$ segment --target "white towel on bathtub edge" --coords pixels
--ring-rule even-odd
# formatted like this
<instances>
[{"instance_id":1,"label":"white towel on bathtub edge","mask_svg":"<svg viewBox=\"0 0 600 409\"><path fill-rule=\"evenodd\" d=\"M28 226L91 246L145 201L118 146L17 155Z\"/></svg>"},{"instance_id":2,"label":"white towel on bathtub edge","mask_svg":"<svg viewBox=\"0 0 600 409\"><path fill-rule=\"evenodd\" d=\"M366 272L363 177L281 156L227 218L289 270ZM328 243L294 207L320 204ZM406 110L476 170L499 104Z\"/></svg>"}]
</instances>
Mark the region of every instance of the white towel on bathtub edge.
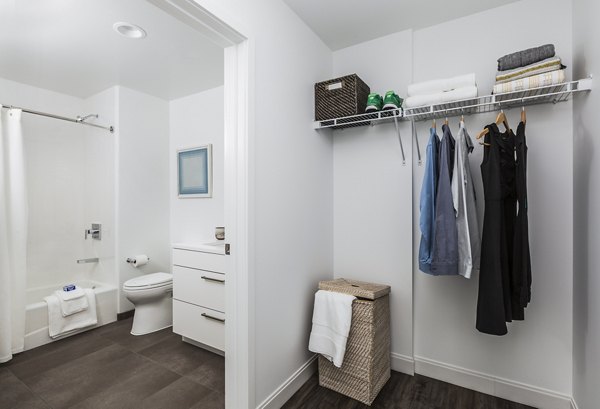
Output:
<instances>
[{"instance_id":1,"label":"white towel on bathtub edge","mask_svg":"<svg viewBox=\"0 0 600 409\"><path fill-rule=\"evenodd\" d=\"M321 354L332 362L338 368L342 366L352 319L352 301L357 298L351 295L334 292L319 290L315 295L312 330L310 335L309 346L309 351Z\"/></svg>"},{"instance_id":2,"label":"white towel on bathtub edge","mask_svg":"<svg viewBox=\"0 0 600 409\"><path fill-rule=\"evenodd\" d=\"M71 291L57 290L56 293L63 301L67 301L80 298L84 296L85 296L85 292L83 288L78 286L74 286L76 287Z\"/></svg>"},{"instance_id":3,"label":"white towel on bathtub edge","mask_svg":"<svg viewBox=\"0 0 600 409\"><path fill-rule=\"evenodd\" d=\"M67 292L60 290L55 291L55 295L58 297L61 309L62 316L66 317L85 310L88 309L89 305L88 297L84 289L78 287L76 290L71 291ZM72 295L71 294L65 295L72 292L76 292L76 294Z\"/></svg>"},{"instance_id":4,"label":"white towel on bathtub edge","mask_svg":"<svg viewBox=\"0 0 600 409\"><path fill-rule=\"evenodd\" d=\"M92 289L84 289L87 300L89 306L86 310L64 317L61 310L60 297L54 293L44 298L48 306L48 320L49 336L54 339L73 333L80 329L95 325L97 324L97 315L95 294Z\"/></svg>"}]
</instances>

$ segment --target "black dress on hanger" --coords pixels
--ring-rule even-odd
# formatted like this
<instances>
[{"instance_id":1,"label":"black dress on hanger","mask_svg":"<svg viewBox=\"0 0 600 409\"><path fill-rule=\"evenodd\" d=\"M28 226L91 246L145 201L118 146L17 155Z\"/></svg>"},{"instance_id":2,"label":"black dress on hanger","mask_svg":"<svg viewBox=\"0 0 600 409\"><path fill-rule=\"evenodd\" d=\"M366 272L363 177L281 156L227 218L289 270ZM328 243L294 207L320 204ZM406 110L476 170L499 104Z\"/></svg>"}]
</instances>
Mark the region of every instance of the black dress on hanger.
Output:
<instances>
[{"instance_id":1,"label":"black dress on hanger","mask_svg":"<svg viewBox=\"0 0 600 409\"><path fill-rule=\"evenodd\" d=\"M526 308L531 299L531 286L532 280L530 252L528 234L528 212L527 189L526 175L527 167L527 149L525 131L525 122L520 122L516 135L516 187L518 206L518 210L515 228L513 259L513 283L515 288L514 303L520 308Z\"/></svg>"},{"instance_id":2,"label":"black dress on hanger","mask_svg":"<svg viewBox=\"0 0 600 409\"><path fill-rule=\"evenodd\" d=\"M494 335L505 335L507 331L506 322L524 318L523 309L515 307L512 281L515 221L517 217L516 207L517 201L515 151L516 138L511 130L501 133L494 122L486 127L489 131L485 137L484 157L481 166L485 200L485 212L482 239L476 328L481 332Z\"/></svg>"}]
</instances>

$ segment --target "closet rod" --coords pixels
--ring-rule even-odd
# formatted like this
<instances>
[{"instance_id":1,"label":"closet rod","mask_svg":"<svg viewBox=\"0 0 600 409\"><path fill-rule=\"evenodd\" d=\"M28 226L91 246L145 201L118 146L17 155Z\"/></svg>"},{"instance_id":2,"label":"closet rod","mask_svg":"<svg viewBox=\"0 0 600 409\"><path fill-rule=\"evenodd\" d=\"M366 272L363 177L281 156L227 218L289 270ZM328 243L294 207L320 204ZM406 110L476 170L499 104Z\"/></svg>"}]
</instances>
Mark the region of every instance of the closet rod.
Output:
<instances>
[{"instance_id":1,"label":"closet rod","mask_svg":"<svg viewBox=\"0 0 600 409\"><path fill-rule=\"evenodd\" d=\"M16 109L20 110L25 113L56 119L89 126L107 130L112 133L114 133L114 126L105 126L97 124L85 122L86 119L93 116L97 118L99 115L95 114L84 117L71 118L54 114L38 111L26 108L18 107L17 106L0 104L0 108L11 109Z\"/></svg>"}]
</instances>

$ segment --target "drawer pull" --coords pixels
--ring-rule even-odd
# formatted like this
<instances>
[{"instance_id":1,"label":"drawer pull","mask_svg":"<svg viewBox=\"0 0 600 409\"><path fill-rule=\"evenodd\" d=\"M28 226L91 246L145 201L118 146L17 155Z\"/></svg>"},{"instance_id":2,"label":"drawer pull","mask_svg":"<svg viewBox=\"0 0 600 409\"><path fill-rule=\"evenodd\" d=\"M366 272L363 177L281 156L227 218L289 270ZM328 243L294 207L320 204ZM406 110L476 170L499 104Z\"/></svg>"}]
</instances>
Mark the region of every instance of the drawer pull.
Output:
<instances>
[{"instance_id":1,"label":"drawer pull","mask_svg":"<svg viewBox=\"0 0 600 409\"><path fill-rule=\"evenodd\" d=\"M205 317L205 318L220 322L225 323L225 319L223 319L209 315L205 313L202 313L201 316Z\"/></svg>"},{"instance_id":2,"label":"drawer pull","mask_svg":"<svg viewBox=\"0 0 600 409\"><path fill-rule=\"evenodd\" d=\"M201 276L202 279L209 281L221 283L225 283L225 280L217 279L205 276Z\"/></svg>"}]
</instances>

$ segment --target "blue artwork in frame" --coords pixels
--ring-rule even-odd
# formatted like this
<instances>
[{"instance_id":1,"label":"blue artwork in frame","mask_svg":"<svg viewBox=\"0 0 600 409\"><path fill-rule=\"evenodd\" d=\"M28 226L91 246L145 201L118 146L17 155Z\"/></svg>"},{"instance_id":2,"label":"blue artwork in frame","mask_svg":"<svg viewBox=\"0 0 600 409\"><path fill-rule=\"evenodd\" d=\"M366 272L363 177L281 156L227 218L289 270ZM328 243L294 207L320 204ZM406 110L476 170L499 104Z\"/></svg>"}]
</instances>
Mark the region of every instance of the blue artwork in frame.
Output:
<instances>
[{"instance_id":1,"label":"blue artwork in frame","mask_svg":"<svg viewBox=\"0 0 600 409\"><path fill-rule=\"evenodd\" d=\"M178 158L178 194L180 198L208 197L212 197L212 144L194 148L180 150L177 152Z\"/></svg>"}]
</instances>

